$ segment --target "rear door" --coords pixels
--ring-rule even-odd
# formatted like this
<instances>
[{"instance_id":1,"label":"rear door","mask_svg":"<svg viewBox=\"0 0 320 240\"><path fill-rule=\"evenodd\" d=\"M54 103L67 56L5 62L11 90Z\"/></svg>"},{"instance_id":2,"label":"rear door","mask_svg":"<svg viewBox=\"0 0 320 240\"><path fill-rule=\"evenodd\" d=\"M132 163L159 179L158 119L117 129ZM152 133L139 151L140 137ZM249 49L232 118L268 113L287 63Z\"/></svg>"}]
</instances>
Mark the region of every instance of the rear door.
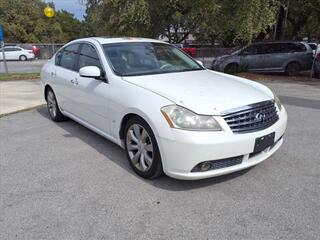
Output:
<instances>
[{"instance_id":1,"label":"rear door","mask_svg":"<svg viewBox=\"0 0 320 240\"><path fill-rule=\"evenodd\" d=\"M313 55L312 50L309 46L299 42L295 42L297 43L289 43L287 44L287 48L289 53L289 57L288 62L292 62L295 61L299 63L301 68L301 70L307 70L311 69L313 59Z\"/></svg>"},{"instance_id":2,"label":"rear door","mask_svg":"<svg viewBox=\"0 0 320 240\"><path fill-rule=\"evenodd\" d=\"M268 43L263 45L261 50L264 54L264 67L265 71L270 71L270 72L274 71L276 72L281 71L283 70L283 66L286 61L288 58L287 47L286 43Z\"/></svg>"},{"instance_id":3,"label":"rear door","mask_svg":"<svg viewBox=\"0 0 320 240\"><path fill-rule=\"evenodd\" d=\"M75 115L75 107L76 103L73 102L76 97L72 95L77 93L75 93L75 84L74 82L78 75L77 69L76 71L79 55L79 50L80 44L76 43L67 46L59 51L55 57L55 67L56 68L52 69L51 76L54 78L53 83L54 89L59 105L62 109L67 111Z\"/></svg>"}]
</instances>

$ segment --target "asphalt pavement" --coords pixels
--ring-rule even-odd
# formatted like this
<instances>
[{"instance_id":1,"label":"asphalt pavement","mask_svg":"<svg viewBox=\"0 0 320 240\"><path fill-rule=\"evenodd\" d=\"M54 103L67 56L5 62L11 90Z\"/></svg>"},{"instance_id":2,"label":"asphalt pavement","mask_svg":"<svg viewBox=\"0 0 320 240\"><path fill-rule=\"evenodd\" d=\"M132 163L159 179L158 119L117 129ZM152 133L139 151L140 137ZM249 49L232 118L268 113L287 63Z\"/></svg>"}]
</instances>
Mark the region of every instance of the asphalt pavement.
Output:
<instances>
[{"instance_id":1,"label":"asphalt pavement","mask_svg":"<svg viewBox=\"0 0 320 240\"><path fill-rule=\"evenodd\" d=\"M276 154L256 167L226 176L196 181L180 181L165 176L154 180L146 180L137 176L130 168L123 150L119 147L82 126L70 120L62 123L55 123L50 120L45 107L0 118L0 239L86 239L269 239L319 239L320 233L320 121L320 85L297 84L289 85L275 83L276 88L288 112L289 117L288 128L284 138L284 144Z\"/></svg>"}]
</instances>

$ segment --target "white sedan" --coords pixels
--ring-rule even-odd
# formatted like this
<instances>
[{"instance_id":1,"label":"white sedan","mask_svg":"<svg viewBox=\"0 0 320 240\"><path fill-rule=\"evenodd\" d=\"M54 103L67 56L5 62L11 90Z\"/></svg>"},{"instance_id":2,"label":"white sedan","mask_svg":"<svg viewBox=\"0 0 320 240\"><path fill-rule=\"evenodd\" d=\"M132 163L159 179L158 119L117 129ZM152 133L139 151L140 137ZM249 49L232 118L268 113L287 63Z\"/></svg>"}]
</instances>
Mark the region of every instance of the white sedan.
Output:
<instances>
[{"instance_id":1,"label":"white sedan","mask_svg":"<svg viewBox=\"0 0 320 240\"><path fill-rule=\"evenodd\" d=\"M15 60L24 61L31 60L35 58L35 56L32 50L22 49L24 48L13 46L5 46L4 49L4 52L6 60ZM1 47L0 50L0 60L3 60L3 50Z\"/></svg>"},{"instance_id":2,"label":"white sedan","mask_svg":"<svg viewBox=\"0 0 320 240\"><path fill-rule=\"evenodd\" d=\"M44 86L44 94L51 118L55 121L61 121L69 117L124 148L131 166L138 175L147 178L154 178L164 173L174 178L183 179L199 179L222 175L241 170L255 165L265 160L277 151L283 142L283 137L287 123L287 112L270 89L258 83L234 76L207 70L198 62L173 46L157 40L136 38L88 38L72 41L59 50L42 69L41 76Z\"/></svg>"}]
</instances>

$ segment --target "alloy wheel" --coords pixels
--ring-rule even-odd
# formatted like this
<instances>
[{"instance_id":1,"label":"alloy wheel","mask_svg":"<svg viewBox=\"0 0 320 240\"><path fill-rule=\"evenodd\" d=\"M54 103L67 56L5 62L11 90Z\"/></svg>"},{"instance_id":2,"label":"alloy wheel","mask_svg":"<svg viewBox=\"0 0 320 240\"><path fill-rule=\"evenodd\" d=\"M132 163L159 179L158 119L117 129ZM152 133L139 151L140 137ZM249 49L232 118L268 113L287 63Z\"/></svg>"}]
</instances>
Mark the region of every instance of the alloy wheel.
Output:
<instances>
[{"instance_id":1,"label":"alloy wheel","mask_svg":"<svg viewBox=\"0 0 320 240\"><path fill-rule=\"evenodd\" d=\"M49 91L48 94L47 99L47 103L49 111L50 114L52 118L55 118L57 114L57 105L55 97L52 91Z\"/></svg>"},{"instance_id":2,"label":"alloy wheel","mask_svg":"<svg viewBox=\"0 0 320 240\"><path fill-rule=\"evenodd\" d=\"M129 157L134 167L135 167L140 171L144 172L148 171L151 167L153 162L154 154L154 150L151 139L146 129L142 126L138 124L132 124L127 131L126 142L126 146Z\"/></svg>"}]
</instances>

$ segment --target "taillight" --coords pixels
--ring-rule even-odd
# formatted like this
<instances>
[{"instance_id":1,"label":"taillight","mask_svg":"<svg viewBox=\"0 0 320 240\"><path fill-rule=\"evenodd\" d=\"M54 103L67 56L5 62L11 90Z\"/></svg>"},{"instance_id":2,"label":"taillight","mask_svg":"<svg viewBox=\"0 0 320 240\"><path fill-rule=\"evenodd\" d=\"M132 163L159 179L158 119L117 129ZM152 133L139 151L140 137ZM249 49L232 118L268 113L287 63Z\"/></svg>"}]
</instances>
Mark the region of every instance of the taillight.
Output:
<instances>
[{"instance_id":1,"label":"taillight","mask_svg":"<svg viewBox=\"0 0 320 240\"><path fill-rule=\"evenodd\" d=\"M315 56L317 57L315 57L317 61L320 61L320 52Z\"/></svg>"},{"instance_id":2,"label":"taillight","mask_svg":"<svg viewBox=\"0 0 320 240\"><path fill-rule=\"evenodd\" d=\"M28 53L33 53L33 50L28 50Z\"/></svg>"}]
</instances>

